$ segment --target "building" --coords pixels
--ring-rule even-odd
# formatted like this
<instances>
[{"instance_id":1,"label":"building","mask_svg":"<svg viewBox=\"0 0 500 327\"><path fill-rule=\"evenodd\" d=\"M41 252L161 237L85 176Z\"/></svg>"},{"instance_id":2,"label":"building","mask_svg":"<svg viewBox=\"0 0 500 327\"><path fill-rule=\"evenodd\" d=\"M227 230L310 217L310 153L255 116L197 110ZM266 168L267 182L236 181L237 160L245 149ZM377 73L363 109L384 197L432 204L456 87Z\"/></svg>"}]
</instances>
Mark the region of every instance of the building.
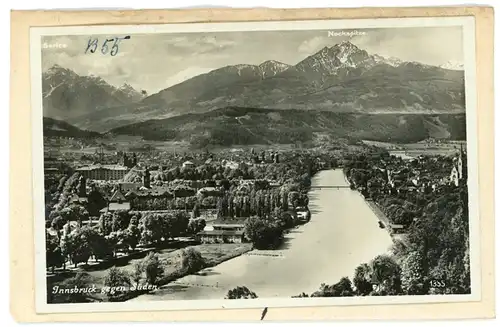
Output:
<instances>
[{"instance_id":1,"label":"building","mask_svg":"<svg viewBox=\"0 0 500 327\"><path fill-rule=\"evenodd\" d=\"M467 165L466 154L461 144L459 153L453 159L453 166L450 175L450 180L455 186L459 186L462 182L467 180Z\"/></svg>"},{"instance_id":2,"label":"building","mask_svg":"<svg viewBox=\"0 0 500 327\"><path fill-rule=\"evenodd\" d=\"M137 157L135 153L129 154L128 157L126 153L123 153L120 160L120 164L128 168L131 168L137 165Z\"/></svg>"},{"instance_id":3,"label":"building","mask_svg":"<svg viewBox=\"0 0 500 327\"><path fill-rule=\"evenodd\" d=\"M101 213L104 213L125 210L130 210L130 203L123 194L123 193L120 187L118 187L108 201L108 203L106 207L100 210Z\"/></svg>"},{"instance_id":4,"label":"building","mask_svg":"<svg viewBox=\"0 0 500 327\"><path fill-rule=\"evenodd\" d=\"M199 232L196 236L197 240L202 243L241 243L245 242L244 231L245 224L243 220L237 220L233 221L215 221L211 226L207 226L203 231Z\"/></svg>"},{"instance_id":5,"label":"building","mask_svg":"<svg viewBox=\"0 0 500 327\"><path fill-rule=\"evenodd\" d=\"M81 167L75 170L87 179L96 180L119 180L123 178L128 171L127 167L120 165L107 165L95 164L97 165L92 165Z\"/></svg>"},{"instance_id":6,"label":"building","mask_svg":"<svg viewBox=\"0 0 500 327\"><path fill-rule=\"evenodd\" d=\"M197 195L200 196L206 197L209 196L216 196L214 197L222 196L223 194L223 193L219 188L213 187L203 187L199 189L198 188Z\"/></svg>"},{"instance_id":7,"label":"building","mask_svg":"<svg viewBox=\"0 0 500 327\"><path fill-rule=\"evenodd\" d=\"M240 164L238 162L230 160L223 160L222 164L224 168L228 168L234 170L239 168L240 166Z\"/></svg>"},{"instance_id":8,"label":"building","mask_svg":"<svg viewBox=\"0 0 500 327\"><path fill-rule=\"evenodd\" d=\"M199 242L208 244L219 243L244 243L244 235L243 231L223 230L211 230L199 232L196 236L196 238Z\"/></svg>"},{"instance_id":9,"label":"building","mask_svg":"<svg viewBox=\"0 0 500 327\"><path fill-rule=\"evenodd\" d=\"M182 168L194 168L195 166L196 165L192 162L188 160L189 161L185 161L182 165Z\"/></svg>"},{"instance_id":10,"label":"building","mask_svg":"<svg viewBox=\"0 0 500 327\"><path fill-rule=\"evenodd\" d=\"M171 191L176 198L184 197L188 197L196 195L196 191L194 188L184 185L177 185L176 187L171 190Z\"/></svg>"}]
</instances>

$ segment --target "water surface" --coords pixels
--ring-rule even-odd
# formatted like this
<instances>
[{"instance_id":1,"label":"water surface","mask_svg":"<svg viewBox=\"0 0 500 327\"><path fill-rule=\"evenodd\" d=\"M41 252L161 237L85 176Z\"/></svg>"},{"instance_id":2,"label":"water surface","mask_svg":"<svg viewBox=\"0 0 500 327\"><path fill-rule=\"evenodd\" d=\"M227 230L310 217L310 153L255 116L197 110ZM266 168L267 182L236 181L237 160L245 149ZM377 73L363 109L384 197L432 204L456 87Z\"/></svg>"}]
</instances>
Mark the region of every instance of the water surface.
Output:
<instances>
[{"instance_id":1,"label":"water surface","mask_svg":"<svg viewBox=\"0 0 500 327\"><path fill-rule=\"evenodd\" d=\"M347 276L352 279L355 268L360 264L369 261L378 255L387 252L392 242L387 232L379 227L377 218L359 193L348 188L338 189L312 189L309 193L309 206L312 214L310 222L291 231L285 235L285 241L281 249L272 251L253 251L196 274L184 277L163 287L154 293L142 295L131 301L199 299L223 299L228 290L238 286L246 286L260 297L289 297L304 292L309 294L317 290L321 283L334 284L342 277ZM312 179L313 186L335 185L348 186L341 169L321 171Z\"/></svg>"}]
</instances>

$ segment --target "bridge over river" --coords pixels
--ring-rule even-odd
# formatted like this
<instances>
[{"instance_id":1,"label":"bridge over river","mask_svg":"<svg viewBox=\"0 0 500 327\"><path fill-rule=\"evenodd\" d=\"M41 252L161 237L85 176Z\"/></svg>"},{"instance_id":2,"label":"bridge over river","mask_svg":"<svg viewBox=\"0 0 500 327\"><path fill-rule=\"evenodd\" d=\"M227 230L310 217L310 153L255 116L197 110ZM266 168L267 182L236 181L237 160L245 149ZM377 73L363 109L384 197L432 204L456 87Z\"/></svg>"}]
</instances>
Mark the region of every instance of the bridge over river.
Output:
<instances>
[{"instance_id":1,"label":"bridge over river","mask_svg":"<svg viewBox=\"0 0 500 327\"><path fill-rule=\"evenodd\" d=\"M338 189L336 190L343 189L350 189L350 186L348 185L314 185L316 186L311 186L310 190L323 189Z\"/></svg>"},{"instance_id":2,"label":"bridge over river","mask_svg":"<svg viewBox=\"0 0 500 327\"><path fill-rule=\"evenodd\" d=\"M358 265L369 261L376 256L387 252L392 242L387 230L379 228L378 219L359 193L350 189L341 169L320 171L312 180L312 187L309 193L309 207L311 211L311 221L290 231L286 236L282 248L275 250L276 256L270 255L273 251L253 251L211 268L205 269L203 273L186 276L157 290L153 293L139 296L131 301L199 299L223 299L229 289L239 286L246 286L261 298L280 297L290 297L304 292L311 293L317 290L321 283L334 284L344 276L352 278L355 269Z\"/></svg>"}]
</instances>

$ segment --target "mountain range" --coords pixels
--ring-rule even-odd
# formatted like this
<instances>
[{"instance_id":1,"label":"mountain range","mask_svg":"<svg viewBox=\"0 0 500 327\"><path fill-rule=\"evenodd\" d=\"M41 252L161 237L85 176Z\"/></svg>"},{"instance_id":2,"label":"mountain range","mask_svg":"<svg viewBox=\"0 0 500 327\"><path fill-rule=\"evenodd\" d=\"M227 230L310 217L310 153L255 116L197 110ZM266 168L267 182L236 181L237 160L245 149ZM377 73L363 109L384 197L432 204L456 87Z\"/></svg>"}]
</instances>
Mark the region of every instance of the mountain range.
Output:
<instances>
[{"instance_id":1,"label":"mountain range","mask_svg":"<svg viewBox=\"0 0 500 327\"><path fill-rule=\"evenodd\" d=\"M227 66L196 76L144 98L137 97L137 92L132 92L133 96L126 96L99 78L79 76L67 69L55 68L44 74L44 114L54 117L53 113L61 114L55 118L62 118L81 128L103 132L119 127L147 120L173 117L193 113L204 113L226 107L243 107L288 110L294 109L367 114L388 113L410 114L415 113L427 114L464 113L465 95L463 69L449 69L370 54L347 41L329 47L325 47L294 65L290 65L272 60L256 65L243 64ZM54 73L60 70L64 73ZM61 113L67 113L65 118Z\"/></svg>"},{"instance_id":2,"label":"mountain range","mask_svg":"<svg viewBox=\"0 0 500 327\"><path fill-rule=\"evenodd\" d=\"M117 87L111 85L98 76L81 76L69 69L64 68L58 65L55 65L42 74L42 91L44 116L59 119L78 119L78 117L96 113L100 110L123 105L140 101L143 97L141 93L128 84Z\"/></svg>"}]
</instances>

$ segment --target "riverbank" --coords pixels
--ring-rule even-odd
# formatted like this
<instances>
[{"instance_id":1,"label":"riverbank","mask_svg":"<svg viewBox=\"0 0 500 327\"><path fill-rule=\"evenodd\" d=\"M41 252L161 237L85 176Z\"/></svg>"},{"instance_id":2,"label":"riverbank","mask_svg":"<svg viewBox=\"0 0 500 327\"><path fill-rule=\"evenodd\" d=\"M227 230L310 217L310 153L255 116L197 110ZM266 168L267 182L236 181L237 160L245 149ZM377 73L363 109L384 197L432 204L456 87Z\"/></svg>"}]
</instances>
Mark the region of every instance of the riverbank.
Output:
<instances>
[{"instance_id":1,"label":"riverbank","mask_svg":"<svg viewBox=\"0 0 500 327\"><path fill-rule=\"evenodd\" d=\"M222 263L246 253L252 250L252 245L247 243L240 244L204 244L189 246L199 252L205 261L205 264L202 270L216 266ZM134 272L134 266L141 263L146 253L141 253L142 257L131 256L125 260L121 257L119 261L107 263L101 270L94 267L90 270L79 269L78 272L84 274L84 279L86 284L95 286L96 290L103 290L106 277L112 267L117 267L129 276L133 276ZM163 276L155 286L158 288L190 274L200 272L187 271L182 268L180 258L181 252L184 248L172 249L151 250L157 253L159 259L163 264L164 272ZM65 287L65 281L76 275L77 271L68 271L58 276L60 278L53 277L47 280L47 289L50 293L54 286ZM127 293L115 300L124 301L151 292L147 290L135 290ZM106 292L99 291L89 295L89 301L96 302L109 302ZM57 295L49 299L49 303L64 303Z\"/></svg>"},{"instance_id":2,"label":"riverbank","mask_svg":"<svg viewBox=\"0 0 500 327\"><path fill-rule=\"evenodd\" d=\"M404 244L408 246L408 242L406 238L407 233L394 233L393 229L392 229L390 220L375 201L366 199L359 191L355 191L364 199L365 202L375 215L382 224L383 224L384 228L388 233L393 241L400 241L404 243ZM344 177L347 183L349 182L347 177L344 172Z\"/></svg>"},{"instance_id":3,"label":"riverbank","mask_svg":"<svg viewBox=\"0 0 500 327\"><path fill-rule=\"evenodd\" d=\"M382 211L378 205L372 200L369 200L365 199L366 202L371 209L377 217L379 220L379 221L383 223L385 229L386 228L389 232L389 234L392 234L390 230L390 222L388 218Z\"/></svg>"}]
</instances>

